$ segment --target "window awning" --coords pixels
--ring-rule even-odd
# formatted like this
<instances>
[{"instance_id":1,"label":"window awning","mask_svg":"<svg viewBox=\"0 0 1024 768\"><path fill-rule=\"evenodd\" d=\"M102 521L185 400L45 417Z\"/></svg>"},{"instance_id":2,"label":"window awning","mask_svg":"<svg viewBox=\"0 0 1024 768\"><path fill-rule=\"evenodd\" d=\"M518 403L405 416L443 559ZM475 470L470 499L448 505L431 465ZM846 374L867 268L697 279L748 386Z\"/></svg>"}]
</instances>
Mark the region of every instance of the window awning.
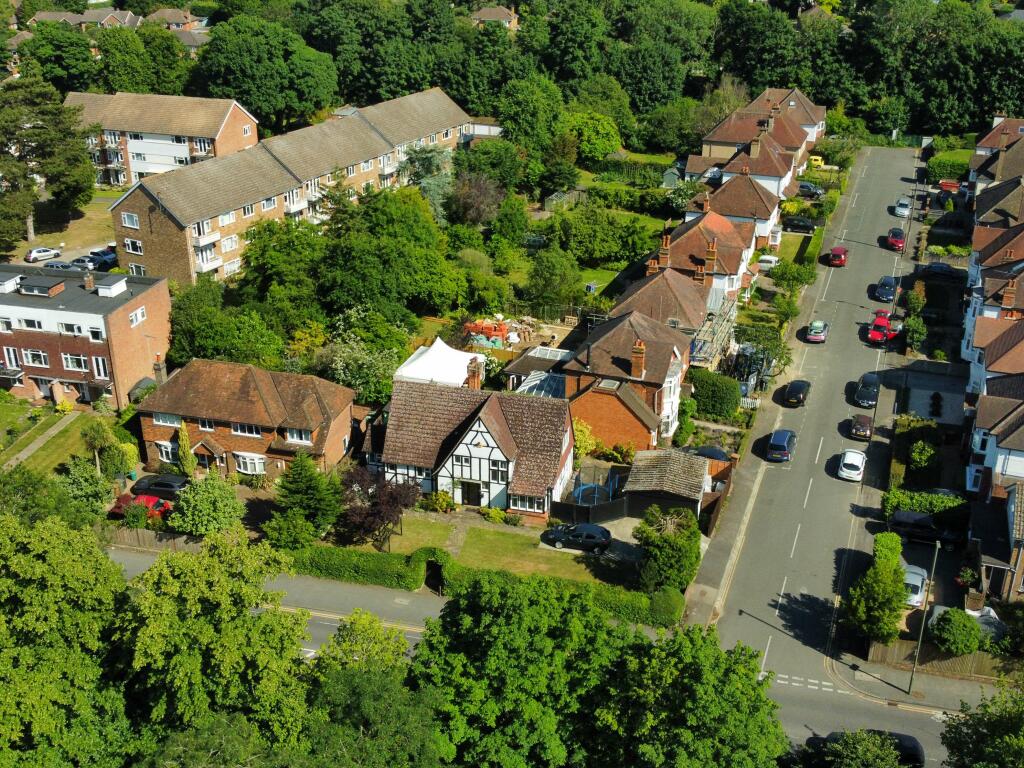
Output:
<instances>
[{"instance_id":1,"label":"window awning","mask_svg":"<svg viewBox=\"0 0 1024 768\"><path fill-rule=\"evenodd\" d=\"M0 380L22 381L24 373L21 369L5 367L0 367Z\"/></svg>"}]
</instances>

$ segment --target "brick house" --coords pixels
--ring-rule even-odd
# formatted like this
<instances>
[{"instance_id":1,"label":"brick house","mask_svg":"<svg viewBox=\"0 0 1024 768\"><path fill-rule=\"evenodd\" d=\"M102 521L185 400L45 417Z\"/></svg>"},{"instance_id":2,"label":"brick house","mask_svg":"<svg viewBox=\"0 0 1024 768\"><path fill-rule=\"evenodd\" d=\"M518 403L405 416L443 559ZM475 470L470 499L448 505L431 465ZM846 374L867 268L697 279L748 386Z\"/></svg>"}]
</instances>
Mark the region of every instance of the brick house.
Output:
<instances>
[{"instance_id":1,"label":"brick house","mask_svg":"<svg viewBox=\"0 0 1024 768\"><path fill-rule=\"evenodd\" d=\"M976 188L979 192L992 185L1024 174L1024 143L1016 140L1020 134L1015 137L1008 126L999 131L999 143L995 151L987 154L976 153L971 156L969 180L976 183Z\"/></svg>"},{"instance_id":2,"label":"brick house","mask_svg":"<svg viewBox=\"0 0 1024 768\"><path fill-rule=\"evenodd\" d=\"M708 293L704 285L672 269L656 271L628 285L609 314L613 318L635 311L684 333L695 334L703 324L708 312Z\"/></svg>"},{"instance_id":3,"label":"brick house","mask_svg":"<svg viewBox=\"0 0 1024 768\"><path fill-rule=\"evenodd\" d=\"M179 427L185 423L200 468L250 475L279 476L299 451L309 453L323 471L332 468L348 453L352 427L353 390L313 376L264 370L250 365L194 359L167 379L138 405L147 469L156 470L162 462L177 462Z\"/></svg>"},{"instance_id":4,"label":"brick house","mask_svg":"<svg viewBox=\"0 0 1024 768\"><path fill-rule=\"evenodd\" d=\"M111 274L50 273L31 267L0 265L0 335L3 354L0 385L20 398L93 401L109 396L118 409L128 405L130 390L153 373L153 359L166 353L169 341L170 297L166 280Z\"/></svg>"},{"instance_id":5,"label":"brick house","mask_svg":"<svg viewBox=\"0 0 1024 768\"><path fill-rule=\"evenodd\" d=\"M86 126L101 125L101 133L90 139L90 150L97 173L97 183L120 185L136 182L149 176L174 170L215 157L222 157L253 146L258 142L258 124L255 118L234 100L117 92L113 94L70 92L65 99L65 105L82 107L80 124Z\"/></svg>"},{"instance_id":6,"label":"brick house","mask_svg":"<svg viewBox=\"0 0 1024 768\"><path fill-rule=\"evenodd\" d=\"M83 32L93 26L103 28L125 27L135 29L141 26L145 19L129 11L121 11L108 9L88 9L81 13L76 13L65 11L38 11L28 22L29 27L35 26L38 22L64 23L77 28Z\"/></svg>"},{"instance_id":7,"label":"brick house","mask_svg":"<svg viewBox=\"0 0 1024 768\"><path fill-rule=\"evenodd\" d=\"M969 300L964 319L964 333L961 343L961 357L969 362L976 362L979 349L975 347L976 326L980 318L997 318L1017 320L1024 316L1024 291L1018 292L1018 282L1024 269L1024 223L1010 228L979 227L974 230L968 273L967 289Z\"/></svg>"},{"instance_id":8,"label":"brick house","mask_svg":"<svg viewBox=\"0 0 1024 768\"><path fill-rule=\"evenodd\" d=\"M824 135L826 128L826 108L815 104L797 88L767 88L746 106L747 110L774 104L789 120L798 125L807 133L807 145L811 146Z\"/></svg>"},{"instance_id":9,"label":"brick house","mask_svg":"<svg viewBox=\"0 0 1024 768\"><path fill-rule=\"evenodd\" d=\"M999 148L1014 145L1024 134L1024 119L1008 117L997 113L993 119L990 129L984 136L978 136L975 147L975 154L983 156L994 154ZM1004 131L1006 135L1004 140Z\"/></svg>"},{"instance_id":10,"label":"brick house","mask_svg":"<svg viewBox=\"0 0 1024 768\"><path fill-rule=\"evenodd\" d=\"M698 194L690 201L684 214L684 223L697 219L712 210L736 224L754 224L755 247L778 246L781 241L781 230L779 226L780 208L780 197L758 182L747 172L730 177L714 191L707 190Z\"/></svg>"},{"instance_id":11,"label":"brick house","mask_svg":"<svg viewBox=\"0 0 1024 768\"><path fill-rule=\"evenodd\" d=\"M541 523L548 518L553 500L558 502L572 477L574 437L566 400L417 382L397 381L382 426L384 433L381 452L368 455L368 465L392 481L416 483L423 492L448 491L456 503L472 506L492 506L522 514L526 520Z\"/></svg>"}]
</instances>

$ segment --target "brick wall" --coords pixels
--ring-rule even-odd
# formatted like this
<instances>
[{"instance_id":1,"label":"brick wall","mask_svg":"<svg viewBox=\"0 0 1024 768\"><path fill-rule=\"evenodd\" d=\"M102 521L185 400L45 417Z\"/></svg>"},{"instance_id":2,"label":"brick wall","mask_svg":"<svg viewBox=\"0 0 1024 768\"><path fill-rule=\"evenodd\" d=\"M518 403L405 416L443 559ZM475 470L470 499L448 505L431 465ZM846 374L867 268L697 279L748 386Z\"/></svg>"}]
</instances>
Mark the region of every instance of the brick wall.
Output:
<instances>
[{"instance_id":1,"label":"brick wall","mask_svg":"<svg viewBox=\"0 0 1024 768\"><path fill-rule=\"evenodd\" d=\"M182 285L190 285L195 281L189 249L189 231L182 227L139 186L123 199L111 212L120 266L127 269L130 264L138 264L144 267L146 276L164 276ZM121 214L126 212L136 214L139 218L139 229L134 229L123 226ZM128 253L125 246L126 237L143 243L143 255Z\"/></svg>"},{"instance_id":2,"label":"brick wall","mask_svg":"<svg viewBox=\"0 0 1024 768\"><path fill-rule=\"evenodd\" d=\"M618 444L631 444L637 451L656 447L656 440L651 440L651 432L614 393L608 393L595 389L591 389L570 403L571 417L580 419L589 425L594 436L607 446Z\"/></svg>"},{"instance_id":3,"label":"brick wall","mask_svg":"<svg viewBox=\"0 0 1024 768\"><path fill-rule=\"evenodd\" d=\"M258 126L255 120L249 116L237 105L233 105L221 130L214 140L213 153L217 156L224 156L254 146L258 141ZM251 131L248 136L243 135L243 127L248 125Z\"/></svg>"},{"instance_id":4,"label":"brick wall","mask_svg":"<svg viewBox=\"0 0 1024 768\"><path fill-rule=\"evenodd\" d=\"M119 409L128 405L130 389L142 379L153 375L153 364L158 354L164 359L169 345L171 300L167 281L163 280L136 296L106 318L108 339L110 344L111 375L114 382L113 396ZM128 316L141 307L145 307L147 318L133 328Z\"/></svg>"},{"instance_id":5,"label":"brick wall","mask_svg":"<svg viewBox=\"0 0 1024 768\"><path fill-rule=\"evenodd\" d=\"M109 368L111 355L109 341L94 342L87 336L76 336L65 334L16 329L12 332L0 335L0 347L16 347L24 374L22 385L11 387L10 392L16 396L31 399L50 396L50 391L41 391L31 379L32 376L56 379L66 383L83 383L95 381L92 369L92 356L101 356L107 359ZM90 370L84 372L65 370L62 360L62 354L85 355ZM24 349L44 351L48 357L48 365L44 367L29 364L25 358ZM75 399L79 390L76 386L75 394L69 393L69 399ZM106 381L97 381L97 385L105 385Z\"/></svg>"}]
</instances>

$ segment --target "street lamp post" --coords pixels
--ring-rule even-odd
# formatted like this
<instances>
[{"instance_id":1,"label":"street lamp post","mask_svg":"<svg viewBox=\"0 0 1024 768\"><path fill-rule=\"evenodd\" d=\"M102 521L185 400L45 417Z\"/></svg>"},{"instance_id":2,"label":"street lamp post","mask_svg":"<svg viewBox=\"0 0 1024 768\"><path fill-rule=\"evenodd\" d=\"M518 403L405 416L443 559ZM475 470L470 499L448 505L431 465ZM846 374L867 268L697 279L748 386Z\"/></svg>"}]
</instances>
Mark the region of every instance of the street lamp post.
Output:
<instances>
[{"instance_id":1,"label":"street lamp post","mask_svg":"<svg viewBox=\"0 0 1024 768\"><path fill-rule=\"evenodd\" d=\"M936 567L939 550L941 545L940 541L936 540L932 563L927 582L923 605L924 616L922 616L918 639L915 653L913 666L907 691L908 696L911 694L915 674L918 666L920 653L923 641L923 637L928 613L928 603L930 595L930 590Z\"/></svg>"}]
</instances>

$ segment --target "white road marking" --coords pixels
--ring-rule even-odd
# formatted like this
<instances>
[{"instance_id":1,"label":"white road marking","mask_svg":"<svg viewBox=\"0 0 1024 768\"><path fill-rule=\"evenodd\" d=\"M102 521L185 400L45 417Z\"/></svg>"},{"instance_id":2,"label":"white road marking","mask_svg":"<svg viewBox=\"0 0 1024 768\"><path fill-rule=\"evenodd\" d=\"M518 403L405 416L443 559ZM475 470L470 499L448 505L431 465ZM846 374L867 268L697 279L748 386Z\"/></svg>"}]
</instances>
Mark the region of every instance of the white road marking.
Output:
<instances>
[{"instance_id":1,"label":"white road marking","mask_svg":"<svg viewBox=\"0 0 1024 768\"><path fill-rule=\"evenodd\" d=\"M786 585L788 580L788 576L785 576L780 591L775 612L775 616L778 617L780 608L785 596Z\"/></svg>"},{"instance_id":2,"label":"white road marking","mask_svg":"<svg viewBox=\"0 0 1024 768\"><path fill-rule=\"evenodd\" d=\"M411 600L407 598L393 598L393 602L400 605L409 605L411 602Z\"/></svg>"},{"instance_id":3,"label":"white road marking","mask_svg":"<svg viewBox=\"0 0 1024 768\"><path fill-rule=\"evenodd\" d=\"M845 239L846 234L848 230L844 228L841 232L838 242L843 242Z\"/></svg>"},{"instance_id":4,"label":"white road marking","mask_svg":"<svg viewBox=\"0 0 1024 768\"><path fill-rule=\"evenodd\" d=\"M809 496L813 482L813 478L810 478L808 486L807 491L805 495L805 499L803 504L803 508L806 509L809 498Z\"/></svg>"},{"instance_id":5,"label":"white road marking","mask_svg":"<svg viewBox=\"0 0 1024 768\"><path fill-rule=\"evenodd\" d=\"M804 678L796 676L792 676L793 681L794 680L798 680L803 681L804 679Z\"/></svg>"},{"instance_id":6,"label":"white road marking","mask_svg":"<svg viewBox=\"0 0 1024 768\"><path fill-rule=\"evenodd\" d=\"M791 549L790 558L791 560L794 555L796 546L800 531L801 525L799 522L798 524Z\"/></svg>"},{"instance_id":7,"label":"white road marking","mask_svg":"<svg viewBox=\"0 0 1024 768\"><path fill-rule=\"evenodd\" d=\"M823 435L819 441L819 445L817 451L814 464L817 464L819 460L821 451L823 444Z\"/></svg>"},{"instance_id":8,"label":"white road marking","mask_svg":"<svg viewBox=\"0 0 1024 768\"><path fill-rule=\"evenodd\" d=\"M855 193L852 199L851 204L851 208L855 208L859 197L859 193Z\"/></svg>"},{"instance_id":9,"label":"white road marking","mask_svg":"<svg viewBox=\"0 0 1024 768\"><path fill-rule=\"evenodd\" d=\"M835 269L829 269L827 277L821 294L818 300L824 299L825 295L827 292L830 282L832 274L835 272Z\"/></svg>"},{"instance_id":10,"label":"white road marking","mask_svg":"<svg viewBox=\"0 0 1024 768\"><path fill-rule=\"evenodd\" d=\"M764 653L762 658L761 669L761 675L765 675L765 666L769 651L772 638L771 634L768 639Z\"/></svg>"}]
</instances>

